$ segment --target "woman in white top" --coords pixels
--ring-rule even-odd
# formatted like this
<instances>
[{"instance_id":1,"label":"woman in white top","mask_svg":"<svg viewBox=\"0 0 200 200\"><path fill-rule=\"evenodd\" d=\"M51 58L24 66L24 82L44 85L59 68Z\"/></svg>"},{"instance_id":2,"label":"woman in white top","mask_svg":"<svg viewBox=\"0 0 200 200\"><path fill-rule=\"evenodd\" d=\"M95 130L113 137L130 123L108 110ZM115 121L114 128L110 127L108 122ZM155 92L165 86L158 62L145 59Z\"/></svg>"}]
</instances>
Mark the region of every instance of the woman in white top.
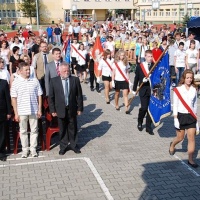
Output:
<instances>
[{"instance_id":1,"label":"woman in white top","mask_svg":"<svg viewBox=\"0 0 200 200\"><path fill-rule=\"evenodd\" d=\"M97 79L98 82L100 82L100 78L99 78L101 71L102 73L102 79L104 83L105 91L105 96L107 105L108 104L110 104L109 92L112 88L112 83L111 85L112 77L112 68L114 60L115 59L111 58L111 51L108 49L106 49L103 54L103 56L99 63L98 67L99 75Z\"/></svg>"},{"instance_id":2,"label":"woman in white top","mask_svg":"<svg viewBox=\"0 0 200 200\"><path fill-rule=\"evenodd\" d=\"M77 42L77 38L73 38L73 43L71 43L71 53L70 51L72 61L71 62L71 69L72 67L71 71L73 71L70 73L75 74L76 78L77 76L77 72L75 68L76 68L77 63L76 56L77 58L77 54L76 50L77 52L79 48L79 43Z\"/></svg>"},{"instance_id":3,"label":"woman in white top","mask_svg":"<svg viewBox=\"0 0 200 200\"><path fill-rule=\"evenodd\" d=\"M148 44L147 38L143 38L142 43L140 50L140 54L138 58L138 63L146 62L145 61L145 51L150 49L149 45Z\"/></svg>"},{"instance_id":4,"label":"woman in white top","mask_svg":"<svg viewBox=\"0 0 200 200\"><path fill-rule=\"evenodd\" d=\"M84 44L82 42L79 47L79 51L78 49L76 60L77 60L77 64L75 69L81 74L79 74L80 76L80 82L83 83L81 82L87 83L86 79L87 75L86 68L87 70L86 59L87 52L84 48ZM82 74L83 72L83 76L82 78Z\"/></svg>"},{"instance_id":5,"label":"woman in white top","mask_svg":"<svg viewBox=\"0 0 200 200\"><path fill-rule=\"evenodd\" d=\"M9 84L10 80L10 76L9 71L8 71L6 66L5 61L1 56L0 58L0 79L7 80L8 84Z\"/></svg>"},{"instance_id":6,"label":"woman in white top","mask_svg":"<svg viewBox=\"0 0 200 200\"><path fill-rule=\"evenodd\" d=\"M115 106L116 110L120 110L119 105L119 100L120 90L123 90L123 95L125 107L125 111L127 115L128 114L130 113L128 107L128 101L129 85L130 81L129 78L129 74L128 69L130 68L127 57L125 56L126 54L124 50L119 50L116 54L115 58L115 62L113 64L112 84L112 88L113 86L115 89ZM122 74L120 73L121 70ZM120 71L118 70L120 69ZM119 69L118 68L119 66Z\"/></svg>"},{"instance_id":7,"label":"woman in white top","mask_svg":"<svg viewBox=\"0 0 200 200\"><path fill-rule=\"evenodd\" d=\"M115 49L115 42L113 41L113 37L112 36L108 36L108 40L105 44L105 49L109 49L111 52L111 56L114 57Z\"/></svg>"},{"instance_id":8,"label":"woman in white top","mask_svg":"<svg viewBox=\"0 0 200 200\"><path fill-rule=\"evenodd\" d=\"M173 106L174 124L176 131L177 136L176 137L170 144L169 153L170 155L174 155L175 151L175 146L184 139L185 134L185 130L187 130L188 146L188 163L191 167L195 168L199 166L193 161L193 156L195 149L195 138L196 128L199 129L197 126L197 121L188 111L182 103L181 101L175 92L174 91L173 102ZM189 107L190 107L194 114L197 115L197 92L196 88L194 84L194 74L192 70L188 69L183 72L178 88L177 86L177 88L181 96Z\"/></svg>"},{"instance_id":9,"label":"woman in white top","mask_svg":"<svg viewBox=\"0 0 200 200\"><path fill-rule=\"evenodd\" d=\"M191 40L190 43L189 49L186 50L186 63L187 69L191 69L194 73L195 75L198 70L198 65L199 51L195 49L195 40Z\"/></svg>"},{"instance_id":10,"label":"woman in white top","mask_svg":"<svg viewBox=\"0 0 200 200\"><path fill-rule=\"evenodd\" d=\"M2 43L0 51L0 56L4 59L5 63L4 64L6 65L8 72L9 70L9 65L10 55L10 51L7 47L6 49L6 41L2 41Z\"/></svg>"}]
</instances>

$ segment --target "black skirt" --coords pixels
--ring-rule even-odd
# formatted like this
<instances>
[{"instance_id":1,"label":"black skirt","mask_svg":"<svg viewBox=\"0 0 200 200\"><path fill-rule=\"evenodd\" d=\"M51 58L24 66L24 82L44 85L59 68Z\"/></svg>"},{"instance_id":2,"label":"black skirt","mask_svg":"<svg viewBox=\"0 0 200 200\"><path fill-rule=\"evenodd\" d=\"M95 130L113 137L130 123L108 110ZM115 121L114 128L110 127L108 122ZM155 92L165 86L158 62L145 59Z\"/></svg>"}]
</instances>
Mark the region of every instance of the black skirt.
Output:
<instances>
[{"instance_id":1,"label":"black skirt","mask_svg":"<svg viewBox=\"0 0 200 200\"><path fill-rule=\"evenodd\" d=\"M86 71L87 65L79 65L77 64L75 68L77 71L82 72Z\"/></svg>"},{"instance_id":2,"label":"black skirt","mask_svg":"<svg viewBox=\"0 0 200 200\"><path fill-rule=\"evenodd\" d=\"M128 83L125 81L115 81L115 89L118 90L123 89L121 90L125 89L129 89L129 83Z\"/></svg>"},{"instance_id":3,"label":"black skirt","mask_svg":"<svg viewBox=\"0 0 200 200\"><path fill-rule=\"evenodd\" d=\"M72 65L76 65L77 64L76 57L72 57L71 65L72 63Z\"/></svg>"},{"instance_id":4,"label":"black skirt","mask_svg":"<svg viewBox=\"0 0 200 200\"><path fill-rule=\"evenodd\" d=\"M112 78L110 76L108 77L102 75L102 81L107 81L111 82L112 80Z\"/></svg>"},{"instance_id":5,"label":"black skirt","mask_svg":"<svg viewBox=\"0 0 200 200\"><path fill-rule=\"evenodd\" d=\"M196 124L197 120L190 114L188 113L178 113L178 116L177 117L179 121L180 125L180 130L183 130L191 128L196 128Z\"/></svg>"}]
</instances>

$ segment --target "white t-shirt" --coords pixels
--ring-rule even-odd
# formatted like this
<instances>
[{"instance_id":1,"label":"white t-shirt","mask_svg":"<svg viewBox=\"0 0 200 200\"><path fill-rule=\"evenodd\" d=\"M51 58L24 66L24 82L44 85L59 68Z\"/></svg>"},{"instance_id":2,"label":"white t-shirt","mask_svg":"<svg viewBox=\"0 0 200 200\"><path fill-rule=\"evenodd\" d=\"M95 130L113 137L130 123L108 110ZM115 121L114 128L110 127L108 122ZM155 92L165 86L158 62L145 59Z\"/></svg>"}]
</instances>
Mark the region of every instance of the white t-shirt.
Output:
<instances>
[{"instance_id":1,"label":"white t-shirt","mask_svg":"<svg viewBox=\"0 0 200 200\"><path fill-rule=\"evenodd\" d=\"M106 49L109 49L112 53L114 51L115 43L114 41L109 42L111 41L107 41L105 44Z\"/></svg>"},{"instance_id":2,"label":"white t-shirt","mask_svg":"<svg viewBox=\"0 0 200 200\"><path fill-rule=\"evenodd\" d=\"M181 51L180 49L177 49L174 54L174 55L176 58L176 64L175 62L176 66L177 67L185 67L186 65L185 60L186 54L185 50Z\"/></svg>"},{"instance_id":3,"label":"white t-shirt","mask_svg":"<svg viewBox=\"0 0 200 200\"><path fill-rule=\"evenodd\" d=\"M71 50L71 57L77 57L77 52L75 50L76 48L78 50L79 46L79 43L74 44L76 43L74 43L70 44L74 46L70 48L72 49ZM75 47L75 49L73 48L74 47Z\"/></svg>"},{"instance_id":4,"label":"white t-shirt","mask_svg":"<svg viewBox=\"0 0 200 200\"><path fill-rule=\"evenodd\" d=\"M198 57L197 59L198 51L196 49L192 50L191 49L187 49L186 52L186 54L188 58L188 63L194 64L197 63Z\"/></svg>"},{"instance_id":5,"label":"white t-shirt","mask_svg":"<svg viewBox=\"0 0 200 200\"><path fill-rule=\"evenodd\" d=\"M127 70L130 68L129 63L126 67L122 61L118 61L117 63L122 72L127 79L129 79L127 75ZM125 80L117 68L114 62L113 64L113 70L115 70L115 80L118 81L125 81Z\"/></svg>"},{"instance_id":6,"label":"white t-shirt","mask_svg":"<svg viewBox=\"0 0 200 200\"><path fill-rule=\"evenodd\" d=\"M187 49L185 50L189 49L190 44L190 40L187 40L185 43L184 49ZM198 50L200 49L200 45L198 40L195 40L195 49Z\"/></svg>"},{"instance_id":7,"label":"white t-shirt","mask_svg":"<svg viewBox=\"0 0 200 200\"><path fill-rule=\"evenodd\" d=\"M112 75L112 71L105 61L104 59L101 59L98 66L98 70L102 70L102 75L108 77L110 76L111 77ZM109 64L111 67L112 69L113 65L114 59L106 59L106 60Z\"/></svg>"},{"instance_id":8,"label":"white t-shirt","mask_svg":"<svg viewBox=\"0 0 200 200\"><path fill-rule=\"evenodd\" d=\"M22 43L16 44L17 43L12 43L10 46L10 48L11 52L14 46L20 47L19 48L19 53L20 55L23 54L23 50L24 46Z\"/></svg>"},{"instance_id":9,"label":"white t-shirt","mask_svg":"<svg viewBox=\"0 0 200 200\"><path fill-rule=\"evenodd\" d=\"M86 58L87 51L85 50L78 50L79 54L77 52L77 57L76 58L79 65L85 65L86 64L86 60L82 58ZM82 56L80 56L81 53Z\"/></svg>"}]
</instances>

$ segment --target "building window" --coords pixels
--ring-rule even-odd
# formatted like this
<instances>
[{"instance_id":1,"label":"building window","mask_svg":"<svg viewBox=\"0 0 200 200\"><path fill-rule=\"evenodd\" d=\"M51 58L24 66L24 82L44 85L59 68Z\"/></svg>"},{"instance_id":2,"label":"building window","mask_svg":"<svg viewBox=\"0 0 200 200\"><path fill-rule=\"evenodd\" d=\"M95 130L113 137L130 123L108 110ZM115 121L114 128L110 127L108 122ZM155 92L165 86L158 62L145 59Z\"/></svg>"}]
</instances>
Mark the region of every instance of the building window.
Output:
<instances>
[{"instance_id":1,"label":"building window","mask_svg":"<svg viewBox=\"0 0 200 200\"><path fill-rule=\"evenodd\" d=\"M12 10L12 17L15 18L16 18L16 14L15 10Z\"/></svg>"},{"instance_id":2,"label":"building window","mask_svg":"<svg viewBox=\"0 0 200 200\"><path fill-rule=\"evenodd\" d=\"M79 2L81 0L72 0L75 2Z\"/></svg>"},{"instance_id":3,"label":"building window","mask_svg":"<svg viewBox=\"0 0 200 200\"><path fill-rule=\"evenodd\" d=\"M10 19L11 15L11 11L9 10L7 10L7 17L9 17Z\"/></svg>"},{"instance_id":4,"label":"building window","mask_svg":"<svg viewBox=\"0 0 200 200\"><path fill-rule=\"evenodd\" d=\"M172 9L172 16L177 16L177 9Z\"/></svg>"},{"instance_id":5,"label":"building window","mask_svg":"<svg viewBox=\"0 0 200 200\"><path fill-rule=\"evenodd\" d=\"M180 13L179 11L180 15L180 16L184 16L184 9L180 9Z\"/></svg>"},{"instance_id":6,"label":"building window","mask_svg":"<svg viewBox=\"0 0 200 200\"><path fill-rule=\"evenodd\" d=\"M166 9L166 16L170 16L170 9Z\"/></svg>"},{"instance_id":7,"label":"building window","mask_svg":"<svg viewBox=\"0 0 200 200\"><path fill-rule=\"evenodd\" d=\"M114 0L120 2L122 0Z\"/></svg>"},{"instance_id":8,"label":"building window","mask_svg":"<svg viewBox=\"0 0 200 200\"><path fill-rule=\"evenodd\" d=\"M164 16L164 13L163 9L160 9L160 16Z\"/></svg>"},{"instance_id":9,"label":"building window","mask_svg":"<svg viewBox=\"0 0 200 200\"><path fill-rule=\"evenodd\" d=\"M12 1L8 0L7 1L7 3L10 3Z\"/></svg>"},{"instance_id":10,"label":"building window","mask_svg":"<svg viewBox=\"0 0 200 200\"><path fill-rule=\"evenodd\" d=\"M151 16L151 11L147 11L147 16Z\"/></svg>"},{"instance_id":11,"label":"building window","mask_svg":"<svg viewBox=\"0 0 200 200\"><path fill-rule=\"evenodd\" d=\"M91 0L85 0L83 1L89 2Z\"/></svg>"},{"instance_id":12,"label":"building window","mask_svg":"<svg viewBox=\"0 0 200 200\"><path fill-rule=\"evenodd\" d=\"M195 16L199 16L199 8L194 8L194 14Z\"/></svg>"},{"instance_id":13,"label":"building window","mask_svg":"<svg viewBox=\"0 0 200 200\"><path fill-rule=\"evenodd\" d=\"M129 0L124 0L127 1L131 1Z\"/></svg>"},{"instance_id":14,"label":"building window","mask_svg":"<svg viewBox=\"0 0 200 200\"><path fill-rule=\"evenodd\" d=\"M15 0L10 0L11 3L15 3Z\"/></svg>"},{"instance_id":15,"label":"building window","mask_svg":"<svg viewBox=\"0 0 200 200\"><path fill-rule=\"evenodd\" d=\"M3 9L2 14L3 12L2 17L6 17L6 10L4 10Z\"/></svg>"},{"instance_id":16,"label":"building window","mask_svg":"<svg viewBox=\"0 0 200 200\"><path fill-rule=\"evenodd\" d=\"M153 16L157 16L157 11L154 11L153 14Z\"/></svg>"},{"instance_id":17,"label":"building window","mask_svg":"<svg viewBox=\"0 0 200 200\"><path fill-rule=\"evenodd\" d=\"M21 17L21 13L18 9L18 11L16 11L16 17Z\"/></svg>"},{"instance_id":18,"label":"building window","mask_svg":"<svg viewBox=\"0 0 200 200\"><path fill-rule=\"evenodd\" d=\"M106 0L104 1L111 2L111 0L110 0Z\"/></svg>"},{"instance_id":19,"label":"building window","mask_svg":"<svg viewBox=\"0 0 200 200\"><path fill-rule=\"evenodd\" d=\"M94 0L97 2L101 2L101 0Z\"/></svg>"},{"instance_id":20,"label":"building window","mask_svg":"<svg viewBox=\"0 0 200 200\"><path fill-rule=\"evenodd\" d=\"M6 0L2 0L2 3L6 3Z\"/></svg>"}]
</instances>

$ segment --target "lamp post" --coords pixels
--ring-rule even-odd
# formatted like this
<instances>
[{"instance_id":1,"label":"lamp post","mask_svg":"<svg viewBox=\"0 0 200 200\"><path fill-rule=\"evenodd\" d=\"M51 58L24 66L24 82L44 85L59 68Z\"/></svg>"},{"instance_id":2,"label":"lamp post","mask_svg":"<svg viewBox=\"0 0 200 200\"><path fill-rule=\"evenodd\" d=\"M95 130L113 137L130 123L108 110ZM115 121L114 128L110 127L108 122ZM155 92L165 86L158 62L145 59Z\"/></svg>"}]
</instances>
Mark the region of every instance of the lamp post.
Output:
<instances>
[{"instance_id":1,"label":"lamp post","mask_svg":"<svg viewBox=\"0 0 200 200\"><path fill-rule=\"evenodd\" d=\"M37 23L37 31L39 28L39 13L38 4L38 0L36 0L36 17L37 21L36 19Z\"/></svg>"}]
</instances>

